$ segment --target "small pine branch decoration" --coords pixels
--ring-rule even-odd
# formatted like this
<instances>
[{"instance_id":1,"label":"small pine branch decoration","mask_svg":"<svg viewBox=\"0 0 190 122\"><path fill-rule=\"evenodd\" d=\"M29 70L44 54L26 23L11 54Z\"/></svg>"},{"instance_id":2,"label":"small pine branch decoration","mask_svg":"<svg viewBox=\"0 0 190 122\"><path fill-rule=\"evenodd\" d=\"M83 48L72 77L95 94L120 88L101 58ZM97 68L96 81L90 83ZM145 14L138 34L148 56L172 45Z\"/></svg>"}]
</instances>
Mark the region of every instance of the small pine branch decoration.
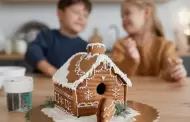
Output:
<instances>
[{"instance_id":1,"label":"small pine branch decoration","mask_svg":"<svg viewBox=\"0 0 190 122\"><path fill-rule=\"evenodd\" d=\"M28 121L30 121L30 112L28 111L25 115L25 119Z\"/></svg>"},{"instance_id":2,"label":"small pine branch decoration","mask_svg":"<svg viewBox=\"0 0 190 122\"><path fill-rule=\"evenodd\" d=\"M44 103L44 106L48 108L54 108L55 106L55 102L53 97L46 97L46 99Z\"/></svg>"},{"instance_id":3,"label":"small pine branch decoration","mask_svg":"<svg viewBox=\"0 0 190 122\"><path fill-rule=\"evenodd\" d=\"M47 108L53 108L55 106L55 102L53 97L46 97L46 101L45 99L43 106L45 106ZM28 111L25 115L25 119L28 121L30 121L30 111Z\"/></svg>"},{"instance_id":4,"label":"small pine branch decoration","mask_svg":"<svg viewBox=\"0 0 190 122\"><path fill-rule=\"evenodd\" d=\"M118 105L117 103L115 107L116 109L114 116L123 116L124 118L129 114L131 113L128 111L128 106L122 103L119 103Z\"/></svg>"}]
</instances>

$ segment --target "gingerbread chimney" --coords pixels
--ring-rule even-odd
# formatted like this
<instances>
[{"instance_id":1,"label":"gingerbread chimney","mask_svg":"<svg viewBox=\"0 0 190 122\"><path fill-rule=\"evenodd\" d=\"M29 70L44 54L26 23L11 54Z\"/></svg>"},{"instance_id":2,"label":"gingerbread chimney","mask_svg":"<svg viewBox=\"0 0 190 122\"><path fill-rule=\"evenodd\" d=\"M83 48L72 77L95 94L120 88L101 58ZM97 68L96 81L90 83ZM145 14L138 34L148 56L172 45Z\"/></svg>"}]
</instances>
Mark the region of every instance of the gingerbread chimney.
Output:
<instances>
[{"instance_id":1,"label":"gingerbread chimney","mask_svg":"<svg viewBox=\"0 0 190 122\"><path fill-rule=\"evenodd\" d=\"M105 45L100 43L90 43L92 44L88 44L87 48L87 52L93 54L99 53L100 54L104 54L105 52Z\"/></svg>"}]
</instances>

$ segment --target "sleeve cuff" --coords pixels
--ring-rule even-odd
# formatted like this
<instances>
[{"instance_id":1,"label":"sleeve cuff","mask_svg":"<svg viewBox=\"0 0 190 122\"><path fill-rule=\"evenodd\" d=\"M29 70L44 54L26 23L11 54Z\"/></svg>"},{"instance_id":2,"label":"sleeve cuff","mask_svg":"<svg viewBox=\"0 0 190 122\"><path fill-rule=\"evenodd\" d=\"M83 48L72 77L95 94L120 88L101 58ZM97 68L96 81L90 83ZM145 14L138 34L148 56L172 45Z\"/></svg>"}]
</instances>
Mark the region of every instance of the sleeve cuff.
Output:
<instances>
[{"instance_id":1,"label":"sleeve cuff","mask_svg":"<svg viewBox=\"0 0 190 122\"><path fill-rule=\"evenodd\" d=\"M25 59L29 65L33 68L37 69L37 67L38 63L42 60L46 60L46 58L40 50L34 49L36 50L30 49L28 49L27 53L25 55Z\"/></svg>"}]
</instances>

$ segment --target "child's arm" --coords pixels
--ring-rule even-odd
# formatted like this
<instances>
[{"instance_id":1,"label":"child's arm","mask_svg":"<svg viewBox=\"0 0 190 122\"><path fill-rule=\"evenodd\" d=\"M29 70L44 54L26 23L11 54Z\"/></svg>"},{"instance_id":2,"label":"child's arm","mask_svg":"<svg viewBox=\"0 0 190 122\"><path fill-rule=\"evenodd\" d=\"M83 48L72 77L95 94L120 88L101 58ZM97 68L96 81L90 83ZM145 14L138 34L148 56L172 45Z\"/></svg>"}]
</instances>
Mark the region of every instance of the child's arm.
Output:
<instances>
[{"instance_id":1,"label":"child's arm","mask_svg":"<svg viewBox=\"0 0 190 122\"><path fill-rule=\"evenodd\" d=\"M38 69L45 74L49 76L53 76L53 74L56 70L56 68L49 63L48 62L46 59L46 56L45 56L47 52L49 47L51 44L49 40L52 40L50 39L46 39L48 34L45 32L40 32L40 33L37 37L33 42L29 44L25 57L26 60L29 64L30 65L34 68Z\"/></svg>"},{"instance_id":2,"label":"child's arm","mask_svg":"<svg viewBox=\"0 0 190 122\"><path fill-rule=\"evenodd\" d=\"M41 60L37 65L38 69L48 76L53 77L54 73L58 70L57 69L45 60Z\"/></svg>"},{"instance_id":3,"label":"child's arm","mask_svg":"<svg viewBox=\"0 0 190 122\"><path fill-rule=\"evenodd\" d=\"M172 81L179 81L183 80L186 76L187 74L182 62L182 60L178 57L176 52L175 45L171 42L167 42L164 47L163 54L163 63L162 61L163 66L163 70L162 75L165 80Z\"/></svg>"},{"instance_id":4,"label":"child's arm","mask_svg":"<svg viewBox=\"0 0 190 122\"><path fill-rule=\"evenodd\" d=\"M138 59L138 61L133 59L127 55L127 53L124 47L124 42L120 41L117 41L114 46L113 49L113 60L119 68L129 76L131 76L136 75L136 74L138 67L140 61Z\"/></svg>"}]
</instances>

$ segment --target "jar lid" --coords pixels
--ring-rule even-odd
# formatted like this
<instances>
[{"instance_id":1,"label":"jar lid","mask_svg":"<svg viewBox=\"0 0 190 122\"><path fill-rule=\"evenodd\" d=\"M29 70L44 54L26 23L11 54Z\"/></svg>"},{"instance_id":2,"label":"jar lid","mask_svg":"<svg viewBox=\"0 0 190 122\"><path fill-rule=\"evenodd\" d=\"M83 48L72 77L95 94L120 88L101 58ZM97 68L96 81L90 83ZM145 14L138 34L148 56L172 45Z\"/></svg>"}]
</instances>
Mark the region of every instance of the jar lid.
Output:
<instances>
[{"instance_id":1,"label":"jar lid","mask_svg":"<svg viewBox=\"0 0 190 122\"><path fill-rule=\"evenodd\" d=\"M22 93L29 92L33 91L33 79L32 77L22 76L21 77L7 78L4 83L4 88L6 93Z\"/></svg>"}]
</instances>

